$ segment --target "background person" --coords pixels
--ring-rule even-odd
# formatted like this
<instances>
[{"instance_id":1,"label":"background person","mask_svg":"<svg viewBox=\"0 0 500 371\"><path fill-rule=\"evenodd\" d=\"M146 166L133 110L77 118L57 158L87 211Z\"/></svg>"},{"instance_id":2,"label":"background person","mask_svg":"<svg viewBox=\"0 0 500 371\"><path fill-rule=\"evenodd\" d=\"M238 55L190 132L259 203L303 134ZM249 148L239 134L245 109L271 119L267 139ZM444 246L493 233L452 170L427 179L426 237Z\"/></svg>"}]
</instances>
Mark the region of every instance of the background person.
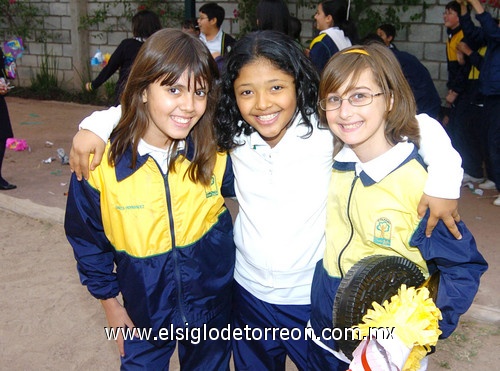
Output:
<instances>
[{"instance_id":1,"label":"background person","mask_svg":"<svg viewBox=\"0 0 500 371\"><path fill-rule=\"evenodd\" d=\"M222 60L231 49L236 40L230 35L222 31L221 27L225 17L225 9L216 3L210 2L212 3L207 3L201 6L199 10L198 24L200 32L200 38L202 41L208 48L218 64L220 70L222 67Z\"/></svg>"},{"instance_id":2,"label":"background person","mask_svg":"<svg viewBox=\"0 0 500 371\"><path fill-rule=\"evenodd\" d=\"M481 3L476 0L466 1L471 5L476 13L476 19L481 23L481 28L475 27L471 19L466 6L462 1L460 22L464 21L464 33L469 36L475 36L483 39L487 46L483 61L479 78L479 89L484 97L483 118L486 129L487 140L486 161L486 172L498 191L500 191L500 23L492 17L490 13L485 11ZM496 206L500 206L500 195L492 202ZM489 183L485 188L492 188Z\"/></svg>"},{"instance_id":3,"label":"background person","mask_svg":"<svg viewBox=\"0 0 500 371\"><path fill-rule=\"evenodd\" d=\"M7 105L6 101L4 97L9 91L8 84L8 80L4 68L0 68L0 76L3 80L0 84L0 190L9 190L17 188L16 185L10 183L2 177L2 167L5 153L6 149L6 143L8 138L14 137L9 114ZM0 48L0 60L3 64L4 56L2 48Z\"/></svg>"},{"instance_id":4,"label":"background person","mask_svg":"<svg viewBox=\"0 0 500 371\"><path fill-rule=\"evenodd\" d=\"M358 34L355 24L349 19L347 3L343 0L331 0L325 1L318 4L316 13L314 17L317 29L320 33L317 37L313 39L309 47L309 57L319 72L321 72L323 68L330 58L338 51L350 46L354 43L358 42Z\"/></svg>"},{"instance_id":5,"label":"background person","mask_svg":"<svg viewBox=\"0 0 500 371\"><path fill-rule=\"evenodd\" d=\"M154 33L162 28L159 17L153 12L148 10L142 10L135 14L132 19L132 28L133 38L126 39L121 42L111 56L107 64L93 81L85 83L85 87L87 91L92 91L97 89L103 84L118 70L119 72L119 77L115 87L115 94L113 103L114 107L120 104L120 98L128 77L129 72L139 50L146 39Z\"/></svg>"},{"instance_id":6,"label":"background person","mask_svg":"<svg viewBox=\"0 0 500 371\"><path fill-rule=\"evenodd\" d=\"M390 24L382 24L377 28L376 33L382 40L385 45L391 48L396 48L396 47L393 43L393 41L396 35L396 29L394 25Z\"/></svg>"}]
</instances>

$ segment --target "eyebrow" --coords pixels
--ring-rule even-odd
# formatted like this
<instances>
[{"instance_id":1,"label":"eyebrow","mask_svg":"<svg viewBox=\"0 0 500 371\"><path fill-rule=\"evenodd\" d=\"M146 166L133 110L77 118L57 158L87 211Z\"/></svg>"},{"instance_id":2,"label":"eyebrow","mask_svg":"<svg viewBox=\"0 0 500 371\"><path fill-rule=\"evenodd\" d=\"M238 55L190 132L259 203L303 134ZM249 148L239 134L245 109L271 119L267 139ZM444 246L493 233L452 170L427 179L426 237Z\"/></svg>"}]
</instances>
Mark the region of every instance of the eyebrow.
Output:
<instances>
[{"instance_id":1,"label":"eyebrow","mask_svg":"<svg viewBox=\"0 0 500 371\"><path fill-rule=\"evenodd\" d=\"M289 81L282 79L272 79L270 80L264 81L264 83L268 84L281 83L279 82L288 83L291 81ZM246 83L241 83L237 86L244 86L253 85L253 82L250 82ZM294 81L293 78L291 82L295 82Z\"/></svg>"}]
</instances>

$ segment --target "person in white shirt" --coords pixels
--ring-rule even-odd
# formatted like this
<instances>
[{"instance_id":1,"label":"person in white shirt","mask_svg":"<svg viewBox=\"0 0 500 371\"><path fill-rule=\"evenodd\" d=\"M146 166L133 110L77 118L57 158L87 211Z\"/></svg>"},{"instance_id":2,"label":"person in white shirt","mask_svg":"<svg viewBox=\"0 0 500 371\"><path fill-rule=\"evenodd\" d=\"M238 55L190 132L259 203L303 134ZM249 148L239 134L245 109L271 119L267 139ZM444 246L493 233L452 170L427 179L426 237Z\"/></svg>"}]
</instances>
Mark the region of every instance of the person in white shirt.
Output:
<instances>
[{"instance_id":1,"label":"person in white shirt","mask_svg":"<svg viewBox=\"0 0 500 371\"><path fill-rule=\"evenodd\" d=\"M212 3L207 3L200 7L199 11L198 24L200 32L200 38L210 51L212 55L219 64L224 55L230 51L232 46L235 42L234 38L228 34L222 31L221 27L225 17L225 9L216 3L210 2Z\"/></svg>"}]
</instances>

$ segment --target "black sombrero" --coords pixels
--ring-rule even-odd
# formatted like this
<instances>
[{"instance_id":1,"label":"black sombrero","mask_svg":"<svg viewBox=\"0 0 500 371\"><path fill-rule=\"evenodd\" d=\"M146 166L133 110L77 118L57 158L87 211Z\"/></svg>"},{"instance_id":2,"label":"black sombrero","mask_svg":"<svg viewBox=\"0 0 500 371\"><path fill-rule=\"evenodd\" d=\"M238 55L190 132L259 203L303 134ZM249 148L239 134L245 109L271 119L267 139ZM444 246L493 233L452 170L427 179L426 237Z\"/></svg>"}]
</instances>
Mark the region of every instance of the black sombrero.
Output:
<instances>
[{"instance_id":1,"label":"black sombrero","mask_svg":"<svg viewBox=\"0 0 500 371\"><path fill-rule=\"evenodd\" d=\"M371 307L374 301L380 304L397 294L401 285L405 284L409 287L419 287L426 281L420 269L412 262L405 258L397 256L373 255L365 258L354 264L342 280L335 297L333 309L333 327L341 330L345 335L345 330L361 323L363 317ZM337 341L341 350L348 358L352 360L352 353L359 343L359 340L352 340L348 335Z\"/></svg>"}]
</instances>

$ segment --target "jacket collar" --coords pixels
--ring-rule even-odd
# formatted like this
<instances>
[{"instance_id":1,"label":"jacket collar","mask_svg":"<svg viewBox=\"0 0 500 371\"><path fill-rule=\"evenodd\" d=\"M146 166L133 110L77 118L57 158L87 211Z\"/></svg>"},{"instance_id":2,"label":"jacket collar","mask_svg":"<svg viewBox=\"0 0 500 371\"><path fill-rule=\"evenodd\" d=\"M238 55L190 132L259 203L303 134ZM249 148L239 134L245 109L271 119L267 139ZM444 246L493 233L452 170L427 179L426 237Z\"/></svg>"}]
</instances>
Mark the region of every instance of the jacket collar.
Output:
<instances>
[{"instance_id":1,"label":"jacket collar","mask_svg":"<svg viewBox=\"0 0 500 371\"><path fill-rule=\"evenodd\" d=\"M136 163L135 167L131 167L132 161L132 148L133 147L129 146L123 155L120 157L115 165L115 173L117 181L121 181L125 179L133 174L141 167L146 163L151 156L148 154L142 155L142 156L138 154ZM184 148L178 151L176 157L180 155L185 155L188 160L192 160L194 153L194 149L192 144L192 140L189 136L186 140Z\"/></svg>"},{"instance_id":2,"label":"jacket collar","mask_svg":"<svg viewBox=\"0 0 500 371\"><path fill-rule=\"evenodd\" d=\"M391 173L411 160L416 159L423 163L414 144L409 142L400 142L379 157L365 163L361 162L353 151L349 146L345 145L341 151L335 156L333 168L342 171L355 171L360 178L364 186L369 186L379 182Z\"/></svg>"}]
</instances>

